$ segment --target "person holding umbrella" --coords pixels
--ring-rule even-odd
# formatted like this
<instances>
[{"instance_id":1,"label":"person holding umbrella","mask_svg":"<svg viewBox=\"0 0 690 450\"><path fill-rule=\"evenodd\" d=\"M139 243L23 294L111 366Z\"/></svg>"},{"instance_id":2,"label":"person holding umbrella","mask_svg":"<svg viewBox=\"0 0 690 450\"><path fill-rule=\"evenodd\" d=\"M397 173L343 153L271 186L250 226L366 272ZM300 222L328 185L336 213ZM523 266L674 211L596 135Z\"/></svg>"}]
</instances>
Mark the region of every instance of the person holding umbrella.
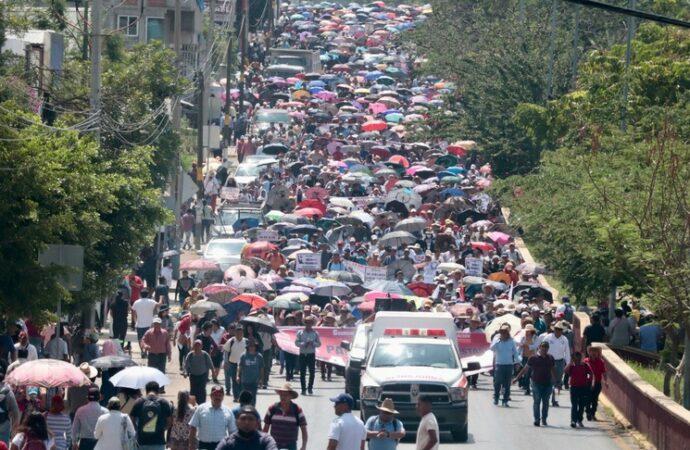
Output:
<instances>
[{"instance_id":1,"label":"person holding umbrella","mask_svg":"<svg viewBox=\"0 0 690 450\"><path fill-rule=\"evenodd\" d=\"M311 315L304 317L304 322L305 328L301 330L297 331L295 345L300 349L299 357L300 375L300 379L302 395L305 395L306 393L313 394L313 389L315 374L315 358L316 348L320 347L321 343L319 335L313 328L315 321L315 317ZM307 367L309 370L309 384L306 383L306 375Z\"/></svg>"},{"instance_id":2,"label":"person holding umbrella","mask_svg":"<svg viewBox=\"0 0 690 450\"><path fill-rule=\"evenodd\" d=\"M401 421L394 417L400 413L395 408L394 403L391 398L387 398L377 407L379 414L375 416L371 416L367 421L365 425L370 450L389 450L397 448L398 441L404 437L406 432Z\"/></svg>"}]
</instances>

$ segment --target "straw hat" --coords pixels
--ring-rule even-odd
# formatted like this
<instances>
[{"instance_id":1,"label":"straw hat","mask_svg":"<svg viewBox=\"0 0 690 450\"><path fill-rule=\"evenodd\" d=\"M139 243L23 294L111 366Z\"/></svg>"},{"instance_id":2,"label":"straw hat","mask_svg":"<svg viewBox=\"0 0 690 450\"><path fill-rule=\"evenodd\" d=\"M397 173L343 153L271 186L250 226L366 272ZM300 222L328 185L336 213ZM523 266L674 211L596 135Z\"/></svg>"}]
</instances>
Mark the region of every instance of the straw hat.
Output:
<instances>
[{"instance_id":1,"label":"straw hat","mask_svg":"<svg viewBox=\"0 0 690 450\"><path fill-rule=\"evenodd\" d=\"M276 387L275 392L279 394L282 392L286 392L290 394L292 398L292 399L296 399L299 395L298 392L293 389L290 383L285 383L281 388L277 388Z\"/></svg>"},{"instance_id":2,"label":"straw hat","mask_svg":"<svg viewBox=\"0 0 690 450\"><path fill-rule=\"evenodd\" d=\"M529 331L536 332L536 330L534 326L530 323L529 323L525 325L524 330L525 332Z\"/></svg>"},{"instance_id":3,"label":"straw hat","mask_svg":"<svg viewBox=\"0 0 690 450\"><path fill-rule=\"evenodd\" d=\"M389 398L385 398L387 399L384 399L380 406L375 407L380 411L387 412L393 414L399 414L399 412L395 409L393 400Z\"/></svg>"},{"instance_id":4,"label":"straw hat","mask_svg":"<svg viewBox=\"0 0 690 450\"><path fill-rule=\"evenodd\" d=\"M80 364L79 368L89 379L97 377L98 373L98 371L95 367L91 366L86 362Z\"/></svg>"}]
</instances>

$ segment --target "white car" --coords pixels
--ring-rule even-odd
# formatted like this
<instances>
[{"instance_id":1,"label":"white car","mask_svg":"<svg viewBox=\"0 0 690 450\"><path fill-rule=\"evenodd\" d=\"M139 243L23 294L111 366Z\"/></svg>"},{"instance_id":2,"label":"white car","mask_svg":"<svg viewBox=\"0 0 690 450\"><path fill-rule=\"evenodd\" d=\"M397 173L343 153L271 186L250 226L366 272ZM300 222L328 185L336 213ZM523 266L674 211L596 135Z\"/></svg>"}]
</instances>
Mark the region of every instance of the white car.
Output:
<instances>
[{"instance_id":1,"label":"white car","mask_svg":"<svg viewBox=\"0 0 690 450\"><path fill-rule=\"evenodd\" d=\"M258 180L260 176L264 171L264 167L254 164L248 164L242 163L237 167L233 177L235 180L238 186L245 186L253 182Z\"/></svg>"},{"instance_id":2,"label":"white car","mask_svg":"<svg viewBox=\"0 0 690 450\"><path fill-rule=\"evenodd\" d=\"M212 238L207 244L203 254L204 259L216 262L223 271L233 265L240 264L241 258L241 252L243 248L247 243L246 239L238 238Z\"/></svg>"}]
</instances>

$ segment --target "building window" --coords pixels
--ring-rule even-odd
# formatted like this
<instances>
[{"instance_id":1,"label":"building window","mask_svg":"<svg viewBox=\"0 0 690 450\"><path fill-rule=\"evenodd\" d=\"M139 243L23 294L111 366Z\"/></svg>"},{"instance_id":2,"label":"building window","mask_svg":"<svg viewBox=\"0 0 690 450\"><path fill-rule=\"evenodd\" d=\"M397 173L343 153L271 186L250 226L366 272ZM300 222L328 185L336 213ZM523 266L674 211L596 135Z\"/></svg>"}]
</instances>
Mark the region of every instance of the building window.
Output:
<instances>
[{"instance_id":1,"label":"building window","mask_svg":"<svg viewBox=\"0 0 690 450\"><path fill-rule=\"evenodd\" d=\"M153 40L157 40L164 41L164 22L163 18L147 18L147 34L146 36L147 42L151 42Z\"/></svg>"},{"instance_id":2,"label":"building window","mask_svg":"<svg viewBox=\"0 0 690 450\"><path fill-rule=\"evenodd\" d=\"M138 17L134 16L118 16L118 28L121 32L127 36L138 36Z\"/></svg>"}]
</instances>

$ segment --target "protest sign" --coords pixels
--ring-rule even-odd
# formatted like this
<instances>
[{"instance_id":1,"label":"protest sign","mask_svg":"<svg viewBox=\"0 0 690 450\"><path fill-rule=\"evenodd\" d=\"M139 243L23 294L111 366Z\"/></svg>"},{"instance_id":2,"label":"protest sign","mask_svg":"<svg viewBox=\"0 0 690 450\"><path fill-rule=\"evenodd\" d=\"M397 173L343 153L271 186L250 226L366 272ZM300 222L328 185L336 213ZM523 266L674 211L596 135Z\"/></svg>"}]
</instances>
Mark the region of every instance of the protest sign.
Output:
<instances>
[{"instance_id":1,"label":"protest sign","mask_svg":"<svg viewBox=\"0 0 690 450\"><path fill-rule=\"evenodd\" d=\"M258 230L257 233L257 240L260 241L278 242L280 239L280 235L278 231L276 230Z\"/></svg>"},{"instance_id":2,"label":"protest sign","mask_svg":"<svg viewBox=\"0 0 690 450\"><path fill-rule=\"evenodd\" d=\"M481 258L477 258L469 256L468 255L465 259L466 276L474 276L483 277L483 261Z\"/></svg>"},{"instance_id":3,"label":"protest sign","mask_svg":"<svg viewBox=\"0 0 690 450\"><path fill-rule=\"evenodd\" d=\"M355 334L355 327L342 328L322 327L314 327L314 329L320 336L321 346L316 349L316 360L323 361L341 367L345 367L349 355L347 351L340 347L340 343L344 340L352 342ZM278 345L282 350L292 354L299 354L299 348L295 345L296 335L298 330L302 329L302 327L278 327L280 332L274 335Z\"/></svg>"},{"instance_id":4,"label":"protest sign","mask_svg":"<svg viewBox=\"0 0 690 450\"><path fill-rule=\"evenodd\" d=\"M222 187L220 191L220 198L224 200L231 202L239 202L240 190L239 188L226 187Z\"/></svg>"},{"instance_id":5,"label":"protest sign","mask_svg":"<svg viewBox=\"0 0 690 450\"><path fill-rule=\"evenodd\" d=\"M317 253L298 253L296 256L296 271L321 271L321 252Z\"/></svg>"}]
</instances>

